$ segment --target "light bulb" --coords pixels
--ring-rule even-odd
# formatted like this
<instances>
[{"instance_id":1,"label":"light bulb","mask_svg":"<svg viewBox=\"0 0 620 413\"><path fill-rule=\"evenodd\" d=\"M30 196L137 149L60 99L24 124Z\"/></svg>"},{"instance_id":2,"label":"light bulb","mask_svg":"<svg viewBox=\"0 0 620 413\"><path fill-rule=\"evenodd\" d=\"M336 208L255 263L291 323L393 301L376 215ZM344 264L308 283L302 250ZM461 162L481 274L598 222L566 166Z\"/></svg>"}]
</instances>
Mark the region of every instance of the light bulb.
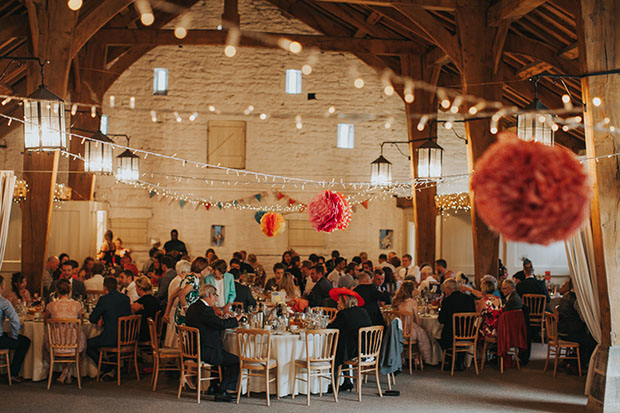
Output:
<instances>
[{"instance_id":1,"label":"light bulb","mask_svg":"<svg viewBox=\"0 0 620 413\"><path fill-rule=\"evenodd\" d=\"M78 10L82 7L83 3L83 1L81 0L69 0L67 3L68 7L73 11L77 11Z\"/></svg>"},{"instance_id":2,"label":"light bulb","mask_svg":"<svg viewBox=\"0 0 620 413\"><path fill-rule=\"evenodd\" d=\"M265 113L261 113L259 117L262 121L263 120L267 119L267 114Z\"/></svg>"},{"instance_id":3,"label":"light bulb","mask_svg":"<svg viewBox=\"0 0 620 413\"><path fill-rule=\"evenodd\" d=\"M234 46L230 45L226 46L226 47L224 52L227 57L231 57L235 56L236 52L236 48Z\"/></svg>"},{"instance_id":4,"label":"light bulb","mask_svg":"<svg viewBox=\"0 0 620 413\"><path fill-rule=\"evenodd\" d=\"M2 106L4 106L9 103L12 99L11 97L6 97L1 103Z\"/></svg>"},{"instance_id":5,"label":"light bulb","mask_svg":"<svg viewBox=\"0 0 620 413\"><path fill-rule=\"evenodd\" d=\"M312 73L312 67L308 64L304 64L306 65L303 65L301 70L304 75L308 75Z\"/></svg>"},{"instance_id":6,"label":"light bulb","mask_svg":"<svg viewBox=\"0 0 620 413\"><path fill-rule=\"evenodd\" d=\"M199 113L195 112L191 114L189 118L190 121L195 121L198 116L198 114Z\"/></svg>"},{"instance_id":7,"label":"light bulb","mask_svg":"<svg viewBox=\"0 0 620 413\"><path fill-rule=\"evenodd\" d=\"M598 107L599 106L600 106L602 102L600 98L598 97L594 97L592 101L594 106Z\"/></svg>"},{"instance_id":8,"label":"light bulb","mask_svg":"<svg viewBox=\"0 0 620 413\"><path fill-rule=\"evenodd\" d=\"M71 108L71 115L74 116L77 112L77 104L73 104Z\"/></svg>"},{"instance_id":9,"label":"light bulb","mask_svg":"<svg viewBox=\"0 0 620 413\"><path fill-rule=\"evenodd\" d=\"M131 96L133 97L130 97L129 104L130 108L133 109L135 108L135 97Z\"/></svg>"},{"instance_id":10,"label":"light bulb","mask_svg":"<svg viewBox=\"0 0 620 413\"><path fill-rule=\"evenodd\" d=\"M335 114L336 108L334 106L330 106L328 109L328 112L333 114L334 112Z\"/></svg>"},{"instance_id":11,"label":"light bulb","mask_svg":"<svg viewBox=\"0 0 620 413\"><path fill-rule=\"evenodd\" d=\"M415 98L412 92L410 91L409 91L405 93L404 99L406 103L411 103L413 102Z\"/></svg>"},{"instance_id":12,"label":"light bulb","mask_svg":"<svg viewBox=\"0 0 620 413\"><path fill-rule=\"evenodd\" d=\"M112 109L115 105L115 96L113 95L112 94L109 98L109 104L111 108L112 106Z\"/></svg>"},{"instance_id":13,"label":"light bulb","mask_svg":"<svg viewBox=\"0 0 620 413\"><path fill-rule=\"evenodd\" d=\"M215 107L212 105L211 104L208 108L209 111L213 112L215 111Z\"/></svg>"},{"instance_id":14,"label":"light bulb","mask_svg":"<svg viewBox=\"0 0 620 413\"><path fill-rule=\"evenodd\" d=\"M294 41L289 44L289 51L295 54L297 54L301 52L302 50L302 45L298 42Z\"/></svg>"},{"instance_id":15,"label":"light bulb","mask_svg":"<svg viewBox=\"0 0 620 413\"><path fill-rule=\"evenodd\" d=\"M444 99L441 101L441 105L444 109L448 109L450 107L450 103L449 99Z\"/></svg>"},{"instance_id":16,"label":"light bulb","mask_svg":"<svg viewBox=\"0 0 620 413\"><path fill-rule=\"evenodd\" d=\"M142 14L141 15L141 20L142 24L146 26L150 26L154 21L154 16L151 12L147 12Z\"/></svg>"},{"instance_id":17,"label":"light bulb","mask_svg":"<svg viewBox=\"0 0 620 413\"><path fill-rule=\"evenodd\" d=\"M185 38L187 35L187 30L185 27L179 26L174 29L174 34L176 38L181 39Z\"/></svg>"},{"instance_id":18,"label":"light bulb","mask_svg":"<svg viewBox=\"0 0 620 413\"><path fill-rule=\"evenodd\" d=\"M364 80L360 78L356 78L354 82L354 86L359 89L364 87Z\"/></svg>"},{"instance_id":19,"label":"light bulb","mask_svg":"<svg viewBox=\"0 0 620 413\"><path fill-rule=\"evenodd\" d=\"M571 100L569 95L568 94L564 94L562 97L562 102L565 103L569 103L570 101Z\"/></svg>"},{"instance_id":20,"label":"light bulb","mask_svg":"<svg viewBox=\"0 0 620 413\"><path fill-rule=\"evenodd\" d=\"M384 87L384 92L386 96L392 96L394 93L394 89L392 85L388 85Z\"/></svg>"},{"instance_id":21,"label":"light bulb","mask_svg":"<svg viewBox=\"0 0 620 413\"><path fill-rule=\"evenodd\" d=\"M497 134L498 130L496 127L492 127L490 130L491 133L493 134Z\"/></svg>"},{"instance_id":22,"label":"light bulb","mask_svg":"<svg viewBox=\"0 0 620 413\"><path fill-rule=\"evenodd\" d=\"M155 111L151 110L150 113L152 122L157 122L157 116Z\"/></svg>"},{"instance_id":23,"label":"light bulb","mask_svg":"<svg viewBox=\"0 0 620 413\"><path fill-rule=\"evenodd\" d=\"M96 108L95 106L91 106L91 117L94 118L96 117Z\"/></svg>"}]
</instances>

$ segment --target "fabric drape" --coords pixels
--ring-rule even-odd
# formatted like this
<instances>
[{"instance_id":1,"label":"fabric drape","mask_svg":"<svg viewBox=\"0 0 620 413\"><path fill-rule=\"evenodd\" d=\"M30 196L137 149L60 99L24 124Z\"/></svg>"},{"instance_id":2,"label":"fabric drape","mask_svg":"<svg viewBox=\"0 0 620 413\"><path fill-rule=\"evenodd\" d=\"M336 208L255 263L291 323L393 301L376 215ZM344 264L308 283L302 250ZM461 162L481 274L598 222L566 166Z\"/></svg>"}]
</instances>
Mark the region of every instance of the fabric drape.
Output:
<instances>
[{"instance_id":1,"label":"fabric drape","mask_svg":"<svg viewBox=\"0 0 620 413\"><path fill-rule=\"evenodd\" d=\"M11 210L12 206L14 189L16 178L13 171L0 171L0 269L1 269L6 249Z\"/></svg>"}]
</instances>

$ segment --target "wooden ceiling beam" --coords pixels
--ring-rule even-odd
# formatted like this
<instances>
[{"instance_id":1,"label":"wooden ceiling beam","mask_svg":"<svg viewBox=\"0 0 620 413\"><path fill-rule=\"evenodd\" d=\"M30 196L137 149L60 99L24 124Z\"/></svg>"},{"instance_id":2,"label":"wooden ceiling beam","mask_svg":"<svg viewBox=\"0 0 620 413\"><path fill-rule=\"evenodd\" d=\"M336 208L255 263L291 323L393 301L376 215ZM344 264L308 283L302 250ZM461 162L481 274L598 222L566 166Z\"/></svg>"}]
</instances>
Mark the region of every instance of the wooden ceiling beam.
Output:
<instances>
[{"instance_id":1,"label":"wooden ceiling beam","mask_svg":"<svg viewBox=\"0 0 620 413\"><path fill-rule=\"evenodd\" d=\"M577 62L567 60L560 58L555 50L550 46L545 43L528 38L511 34L508 34L504 46L504 52L532 57L536 60L542 61L555 68L561 72L567 74L579 74L580 70Z\"/></svg>"},{"instance_id":2,"label":"wooden ceiling beam","mask_svg":"<svg viewBox=\"0 0 620 413\"><path fill-rule=\"evenodd\" d=\"M524 66L517 70L515 76L521 79L527 79L529 78L545 72L549 70L552 66L545 62L539 60L535 60L535 61Z\"/></svg>"},{"instance_id":3,"label":"wooden ceiling beam","mask_svg":"<svg viewBox=\"0 0 620 413\"><path fill-rule=\"evenodd\" d=\"M384 20L384 24L388 25L397 31L407 35L407 37L413 36L421 38L429 43L433 44L433 40L416 26L411 24L411 21L392 7L374 6L368 6L374 11L380 14Z\"/></svg>"},{"instance_id":4,"label":"wooden ceiling beam","mask_svg":"<svg viewBox=\"0 0 620 413\"><path fill-rule=\"evenodd\" d=\"M510 27L511 22L508 20L504 20L499 26L496 33L494 40L493 47L493 63L494 65L493 70L495 74L497 74L499 67L500 62L503 54L505 41Z\"/></svg>"},{"instance_id":5,"label":"wooden ceiling beam","mask_svg":"<svg viewBox=\"0 0 620 413\"><path fill-rule=\"evenodd\" d=\"M487 11L487 22L489 26L499 26L503 20L516 21L538 7L546 2L548 0L501 0L489 7Z\"/></svg>"},{"instance_id":6,"label":"wooden ceiling beam","mask_svg":"<svg viewBox=\"0 0 620 413\"><path fill-rule=\"evenodd\" d=\"M383 28L367 22L364 16L358 12L345 5L330 3L324 3L319 6L339 19L354 27L359 31L361 30L373 37L380 38L393 38L394 34Z\"/></svg>"},{"instance_id":7,"label":"wooden ceiling beam","mask_svg":"<svg viewBox=\"0 0 620 413\"><path fill-rule=\"evenodd\" d=\"M574 60L578 58L579 56L578 42L575 42L559 50L557 55L562 58L569 60Z\"/></svg>"},{"instance_id":8,"label":"wooden ceiling beam","mask_svg":"<svg viewBox=\"0 0 620 413\"><path fill-rule=\"evenodd\" d=\"M38 56L39 34L40 32L39 27L39 23L35 6L33 0L25 0L25 4L28 12L28 23L30 31L30 38L31 52L33 56Z\"/></svg>"},{"instance_id":9,"label":"wooden ceiling beam","mask_svg":"<svg viewBox=\"0 0 620 413\"><path fill-rule=\"evenodd\" d=\"M456 8L456 0L316 0L314 1L323 2L342 3L357 4L371 6L381 6L390 7L398 5L407 6L418 6L427 10L444 11L453 12Z\"/></svg>"},{"instance_id":10,"label":"wooden ceiling beam","mask_svg":"<svg viewBox=\"0 0 620 413\"><path fill-rule=\"evenodd\" d=\"M27 37L29 34L29 27L28 16L22 15L17 16L11 16L3 17L0 21L0 42L4 43L20 37Z\"/></svg>"}]
</instances>

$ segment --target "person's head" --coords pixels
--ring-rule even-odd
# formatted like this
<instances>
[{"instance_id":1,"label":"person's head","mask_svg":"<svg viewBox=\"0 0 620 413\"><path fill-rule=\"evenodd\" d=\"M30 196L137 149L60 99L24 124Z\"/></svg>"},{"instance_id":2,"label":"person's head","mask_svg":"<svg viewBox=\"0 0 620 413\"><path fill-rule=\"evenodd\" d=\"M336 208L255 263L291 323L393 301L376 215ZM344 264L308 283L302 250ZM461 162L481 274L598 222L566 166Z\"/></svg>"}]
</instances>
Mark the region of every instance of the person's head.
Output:
<instances>
[{"instance_id":1,"label":"person's head","mask_svg":"<svg viewBox=\"0 0 620 413\"><path fill-rule=\"evenodd\" d=\"M135 281L137 294L141 297L144 295L149 294L152 292L152 286L151 282L148 277L144 276L139 276Z\"/></svg>"},{"instance_id":2,"label":"person's head","mask_svg":"<svg viewBox=\"0 0 620 413\"><path fill-rule=\"evenodd\" d=\"M105 276L103 283L105 292L107 293L112 291L116 291L118 286L117 279L111 276L107 276L106 278Z\"/></svg>"},{"instance_id":3,"label":"person's head","mask_svg":"<svg viewBox=\"0 0 620 413\"><path fill-rule=\"evenodd\" d=\"M290 252L291 251L285 251L282 256L282 263L288 266L290 264L292 256Z\"/></svg>"},{"instance_id":4,"label":"person's head","mask_svg":"<svg viewBox=\"0 0 620 413\"><path fill-rule=\"evenodd\" d=\"M121 257L120 262L121 266L123 267L129 264L131 264L132 260L130 255L128 254L126 254ZM161 265L161 259L160 261L160 267Z\"/></svg>"},{"instance_id":5,"label":"person's head","mask_svg":"<svg viewBox=\"0 0 620 413\"><path fill-rule=\"evenodd\" d=\"M486 295L490 295L494 293L496 288L494 283L489 280L485 280L481 282L481 292Z\"/></svg>"},{"instance_id":6,"label":"person's head","mask_svg":"<svg viewBox=\"0 0 620 413\"><path fill-rule=\"evenodd\" d=\"M362 262L361 258L358 256L356 256L352 258L351 261L352 262L359 266L361 266Z\"/></svg>"},{"instance_id":7,"label":"person's head","mask_svg":"<svg viewBox=\"0 0 620 413\"><path fill-rule=\"evenodd\" d=\"M340 252L337 250L333 250L331 253L331 255L332 259L336 259L336 258L340 257Z\"/></svg>"},{"instance_id":8,"label":"person's head","mask_svg":"<svg viewBox=\"0 0 620 413\"><path fill-rule=\"evenodd\" d=\"M335 269L338 271L344 271L346 267L346 260L342 257L336 257L335 260Z\"/></svg>"},{"instance_id":9,"label":"person's head","mask_svg":"<svg viewBox=\"0 0 620 413\"><path fill-rule=\"evenodd\" d=\"M276 263L275 265L274 263L273 270L274 276L277 282L279 283L283 276L284 272L284 265L281 263Z\"/></svg>"},{"instance_id":10,"label":"person's head","mask_svg":"<svg viewBox=\"0 0 620 413\"><path fill-rule=\"evenodd\" d=\"M215 253L214 249L210 248L206 250L205 257L210 261L215 254Z\"/></svg>"},{"instance_id":11,"label":"person's head","mask_svg":"<svg viewBox=\"0 0 620 413\"><path fill-rule=\"evenodd\" d=\"M121 287L125 288L129 286L133 280L134 279L134 275L132 271L128 270L124 270L119 273L118 281L121 286Z\"/></svg>"},{"instance_id":12,"label":"person's head","mask_svg":"<svg viewBox=\"0 0 620 413\"><path fill-rule=\"evenodd\" d=\"M152 238L151 240L152 250L156 250L160 248L161 244L161 242L159 238Z\"/></svg>"},{"instance_id":13,"label":"person's head","mask_svg":"<svg viewBox=\"0 0 620 413\"><path fill-rule=\"evenodd\" d=\"M528 277L534 274L534 269L532 261L526 258L523 261L523 272L525 273L526 277Z\"/></svg>"},{"instance_id":14,"label":"person's head","mask_svg":"<svg viewBox=\"0 0 620 413\"><path fill-rule=\"evenodd\" d=\"M311 253L313 254L310 254L308 259L311 263L312 261L313 266L317 264L319 260L319 258L317 254Z\"/></svg>"},{"instance_id":15,"label":"person's head","mask_svg":"<svg viewBox=\"0 0 620 413\"><path fill-rule=\"evenodd\" d=\"M291 266L295 268L300 268L301 261L299 255L293 255L291 258Z\"/></svg>"},{"instance_id":16,"label":"person's head","mask_svg":"<svg viewBox=\"0 0 620 413\"><path fill-rule=\"evenodd\" d=\"M401 286L396 293L394 299L395 302L403 301L410 298L413 298L413 293L415 290L415 283L412 281L404 281L401 285Z\"/></svg>"},{"instance_id":17,"label":"person's head","mask_svg":"<svg viewBox=\"0 0 620 413\"><path fill-rule=\"evenodd\" d=\"M387 260L387 255L385 254L380 254L378 258L378 262L381 263L386 262Z\"/></svg>"},{"instance_id":18,"label":"person's head","mask_svg":"<svg viewBox=\"0 0 620 413\"><path fill-rule=\"evenodd\" d=\"M64 261L66 262L62 263L60 267L61 271L61 277L67 279L71 278L72 276L73 271L73 267L70 262L71 261Z\"/></svg>"},{"instance_id":19,"label":"person's head","mask_svg":"<svg viewBox=\"0 0 620 413\"><path fill-rule=\"evenodd\" d=\"M372 262L367 260L367 261L362 262L362 270L364 271L373 272L373 269Z\"/></svg>"},{"instance_id":20,"label":"person's head","mask_svg":"<svg viewBox=\"0 0 620 413\"><path fill-rule=\"evenodd\" d=\"M170 233L171 240L177 240L178 238L178 231L176 229L172 229Z\"/></svg>"},{"instance_id":21,"label":"person's head","mask_svg":"<svg viewBox=\"0 0 620 413\"><path fill-rule=\"evenodd\" d=\"M232 258L230 261L230 267L231 269L235 269L239 270L240 268L240 260L237 258Z\"/></svg>"},{"instance_id":22,"label":"person's head","mask_svg":"<svg viewBox=\"0 0 620 413\"><path fill-rule=\"evenodd\" d=\"M349 295L345 294L341 294L338 298L338 309L341 310L347 309L358 306L358 301L356 297Z\"/></svg>"},{"instance_id":23,"label":"person's head","mask_svg":"<svg viewBox=\"0 0 620 413\"><path fill-rule=\"evenodd\" d=\"M516 285L514 281L510 279L509 279L502 281L502 292L506 297L513 293L515 291Z\"/></svg>"},{"instance_id":24,"label":"person's head","mask_svg":"<svg viewBox=\"0 0 620 413\"><path fill-rule=\"evenodd\" d=\"M308 277L310 274L310 269L311 269L313 265L311 261L307 260L304 260L302 263L301 268L301 272L304 277Z\"/></svg>"},{"instance_id":25,"label":"person's head","mask_svg":"<svg viewBox=\"0 0 620 413\"><path fill-rule=\"evenodd\" d=\"M362 263L368 260L368 253L364 251L363 251L359 253L359 256L362 262Z\"/></svg>"},{"instance_id":26,"label":"person's head","mask_svg":"<svg viewBox=\"0 0 620 413\"><path fill-rule=\"evenodd\" d=\"M94 267L95 261L93 257L86 257L83 263L83 268L90 270L92 270Z\"/></svg>"},{"instance_id":27,"label":"person's head","mask_svg":"<svg viewBox=\"0 0 620 413\"><path fill-rule=\"evenodd\" d=\"M318 259L318 264L321 265L325 265L325 257L323 256L319 256Z\"/></svg>"},{"instance_id":28,"label":"person's head","mask_svg":"<svg viewBox=\"0 0 620 413\"><path fill-rule=\"evenodd\" d=\"M481 278L481 282L488 281L492 282L494 285L496 289L497 287L497 277L496 279L493 275L487 274Z\"/></svg>"},{"instance_id":29,"label":"person's head","mask_svg":"<svg viewBox=\"0 0 620 413\"><path fill-rule=\"evenodd\" d=\"M255 266L257 263L257 256L254 254L249 254L247 257L247 261L250 265Z\"/></svg>"},{"instance_id":30,"label":"person's head","mask_svg":"<svg viewBox=\"0 0 620 413\"><path fill-rule=\"evenodd\" d=\"M232 274L235 281L239 281L241 277L241 273L240 269L236 268L232 268L228 271Z\"/></svg>"},{"instance_id":31,"label":"person's head","mask_svg":"<svg viewBox=\"0 0 620 413\"><path fill-rule=\"evenodd\" d=\"M176 274L182 277L184 277L187 273L191 272L191 264L189 261L185 260L180 260L176 263L175 268Z\"/></svg>"},{"instance_id":32,"label":"person's head","mask_svg":"<svg viewBox=\"0 0 620 413\"><path fill-rule=\"evenodd\" d=\"M54 271L59 268L60 262L60 261L58 257L54 256L49 256L46 262L46 267L52 271Z\"/></svg>"},{"instance_id":33,"label":"person's head","mask_svg":"<svg viewBox=\"0 0 620 413\"><path fill-rule=\"evenodd\" d=\"M397 257L399 256L394 255L394 256L388 259L391 265L395 268L397 268L401 266L401 260Z\"/></svg>"},{"instance_id":34,"label":"person's head","mask_svg":"<svg viewBox=\"0 0 620 413\"><path fill-rule=\"evenodd\" d=\"M247 252L244 250L240 250L239 253L241 257L241 260L242 262L246 260L247 256Z\"/></svg>"},{"instance_id":35,"label":"person's head","mask_svg":"<svg viewBox=\"0 0 620 413\"><path fill-rule=\"evenodd\" d=\"M71 292L71 285L69 281L65 279L61 279L57 282L56 287L56 291L58 295L58 296L63 297L69 296Z\"/></svg>"},{"instance_id":36,"label":"person's head","mask_svg":"<svg viewBox=\"0 0 620 413\"><path fill-rule=\"evenodd\" d=\"M426 265L422 267L420 271L421 275L420 277L421 281L423 281L431 275L432 275L433 271L433 270L430 265L426 264Z\"/></svg>"},{"instance_id":37,"label":"person's head","mask_svg":"<svg viewBox=\"0 0 620 413\"><path fill-rule=\"evenodd\" d=\"M153 262L153 267L158 270L161 269L161 260L164 256L164 254L160 251L159 251L154 254L152 258Z\"/></svg>"},{"instance_id":38,"label":"person's head","mask_svg":"<svg viewBox=\"0 0 620 413\"><path fill-rule=\"evenodd\" d=\"M199 297L205 301L210 307L214 307L217 300L218 296L217 288L210 284L205 283L200 287L199 292Z\"/></svg>"},{"instance_id":39,"label":"person's head","mask_svg":"<svg viewBox=\"0 0 620 413\"><path fill-rule=\"evenodd\" d=\"M217 279L221 279L226 272L227 270L227 266L226 261L225 261L221 259L216 261L213 265L214 275Z\"/></svg>"},{"instance_id":40,"label":"person's head","mask_svg":"<svg viewBox=\"0 0 620 413\"><path fill-rule=\"evenodd\" d=\"M345 272L355 278L357 277L357 264L356 264L352 262L347 265L346 270Z\"/></svg>"},{"instance_id":41,"label":"person's head","mask_svg":"<svg viewBox=\"0 0 620 413\"><path fill-rule=\"evenodd\" d=\"M111 230L107 230L104 234L104 239L106 242L111 243L113 240L113 232Z\"/></svg>"},{"instance_id":42,"label":"person's head","mask_svg":"<svg viewBox=\"0 0 620 413\"><path fill-rule=\"evenodd\" d=\"M170 269L174 269L175 267L175 261L173 257L166 255L164 255L160 260L162 271L166 271Z\"/></svg>"},{"instance_id":43,"label":"person's head","mask_svg":"<svg viewBox=\"0 0 620 413\"><path fill-rule=\"evenodd\" d=\"M377 269L374 271L373 278L373 284L377 286L381 286L384 284L385 280L385 275L383 270L381 269Z\"/></svg>"},{"instance_id":44,"label":"person's head","mask_svg":"<svg viewBox=\"0 0 620 413\"><path fill-rule=\"evenodd\" d=\"M26 288L26 284L27 284L25 276L20 272L17 272L12 274L11 281L11 287L14 293L16 293L20 298L21 296L20 291L22 291Z\"/></svg>"},{"instance_id":45,"label":"person's head","mask_svg":"<svg viewBox=\"0 0 620 413\"><path fill-rule=\"evenodd\" d=\"M323 266L321 265L314 265L310 270L310 275L312 279L315 283L319 281L324 275L325 270Z\"/></svg>"},{"instance_id":46,"label":"person's head","mask_svg":"<svg viewBox=\"0 0 620 413\"><path fill-rule=\"evenodd\" d=\"M450 278L443 281L442 288L444 293L446 297L450 295L455 291L457 290L458 286L458 285L455 279Z\"/></svg>"},{"instance_id":47,"label":"person's head","mask_svg":"<svg viewBox=\"0 0 620 413\"><path fill-rule=\"evenodd\" d=\"M517 284L525 280L525 275L522 273L518 273L513 276L513 279L516 284Z\"/></svg>"},{"instance_id":48,"label":"person's head","mask_svg":"<svg viewBox=\"0 0 620 413\"><path fill-rule=\"evenodd\" d=\"M285 272L282 277L278 284L278 288L285 291L287 296L291 298L295 296L296 292L294 279L293 275L289 272Z\"/></svg>"},{"instance_id":49,"label":"person's head","mask_svg":"<svg viewBox=\"0 0 620 413\"><path fill-rule=\"evenodd\" d=\"M97 274L102 275L104 271L105 268L103 264L99 262L96 262L93 267L92 273L95 275Z\"/></svg>"},{"instance_id":50,"label":"person's head","mask_svg":"<svg viewBox=\"0 0 620 413\"><path fill-rule=\"evenodd\" d=\"M69 260L71 260L70 259L69 255L65 253L61 253L58 258L59 258L60 264L61 264Z\"/></svg>"},{"instance_id":51,"label":"person's head","mask_svg":"<svg viewBox=\"0 0 620 413\"><path fill-rule=\"evenodd\" d=\"M384 274L384 282L388 284L394 284L396 281L394 274L391 268L389 267L383 267L382 270Z\"/></svg>"},{"instance_id":52,"label":"person's head","mask_svg":"<svg viewBox=\"0 0 620 413\"><path fill-rule=\"evenodd\" d=\"M208 261L203 257L198 257L192 262L191 267L191 272L197 275L201 275L204 270L209 266Z\"/></svg>"},{"instance_id":53,"label":"person's head","mask_svg":"<svg viewBox=\"0 0 620 413\"><path fill-rule=\"evenodd\" d=\"M242 260L242 256L240 252L236 251L232 253L234 254L233 255L232 258L235 259L239 260L240 263Z\"/></svg>"},{"instance_id":54,"label":"person's head","mask_svg":"<svg viewBox=\"0 0 620 413\"><path fill-rule=\"evenodd\" d=\"M120 238L116 238L114 242L115 246L115 248L119 250L122 249L122 240Z\"/></svg>"},{"instance_id":55,"label":"person's head","mask_svg":"<svg viewBox=\"0 0 620 413\"><path fill-rule=\"evenodd\" d=\"M402 258L402 264L404 267L408 267L411 266L412 260L412 256L409 254L405 254Z\"/></svg>"},{"instance_id":56,"label":"person's head","mask_svg":"<svg viewBox=\"0 0 620 413\"><path fill-rule=\"evenodd\" d=\"M366 272L360 272L358 275L358 283L361 284L371 284L372 282L372 280L370 276L371 275Z\"/></svg>"},{"instance_id":57,"label":"person's head","mask_svg":"<svg viewBox=\"0 0 620 413\"><path fill-rule=\"evenodd\" d=\"M503 281L504 280L508 277L508 269L504 266L500 266L499 269L498 278Z\"/></svg>"},{"instance_id":58,"label":"person's head","mask_svg":"<svg viewBox=\"0 0 620 413\"><path fill-rule=\"evenodd\" d=\"M442 259L439 259L435 261L435 272L438 274L443 274L446 272L447 268L447 264L446 260Z\"/></svg>"}]
</instances>

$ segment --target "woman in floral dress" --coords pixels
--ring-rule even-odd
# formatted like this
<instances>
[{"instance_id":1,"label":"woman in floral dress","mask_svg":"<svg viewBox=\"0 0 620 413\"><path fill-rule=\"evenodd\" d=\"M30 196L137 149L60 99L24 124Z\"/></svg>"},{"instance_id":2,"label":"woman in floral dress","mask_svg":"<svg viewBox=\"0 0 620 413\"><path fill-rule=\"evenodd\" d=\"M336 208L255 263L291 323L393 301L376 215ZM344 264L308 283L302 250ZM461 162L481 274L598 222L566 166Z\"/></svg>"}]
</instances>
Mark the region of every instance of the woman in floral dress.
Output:
<instances>
[{"instance_id":1,"label":"woman in floral dress","mask_svg":"<svg viewBox=\"0 0 620 413\"><path fill-rule=\"evenodd\" d=\"M178 295L178 305L175 317L175 321L177 325L185 325L185 313L191 304L192 304L199 300L199 295L200 281L204 276L203 272L205 272L208 267L208 263L205 257L197 257L192 263L191 268L191 272L187 274L181 283Z\"/></svg>"}]
</instances>

